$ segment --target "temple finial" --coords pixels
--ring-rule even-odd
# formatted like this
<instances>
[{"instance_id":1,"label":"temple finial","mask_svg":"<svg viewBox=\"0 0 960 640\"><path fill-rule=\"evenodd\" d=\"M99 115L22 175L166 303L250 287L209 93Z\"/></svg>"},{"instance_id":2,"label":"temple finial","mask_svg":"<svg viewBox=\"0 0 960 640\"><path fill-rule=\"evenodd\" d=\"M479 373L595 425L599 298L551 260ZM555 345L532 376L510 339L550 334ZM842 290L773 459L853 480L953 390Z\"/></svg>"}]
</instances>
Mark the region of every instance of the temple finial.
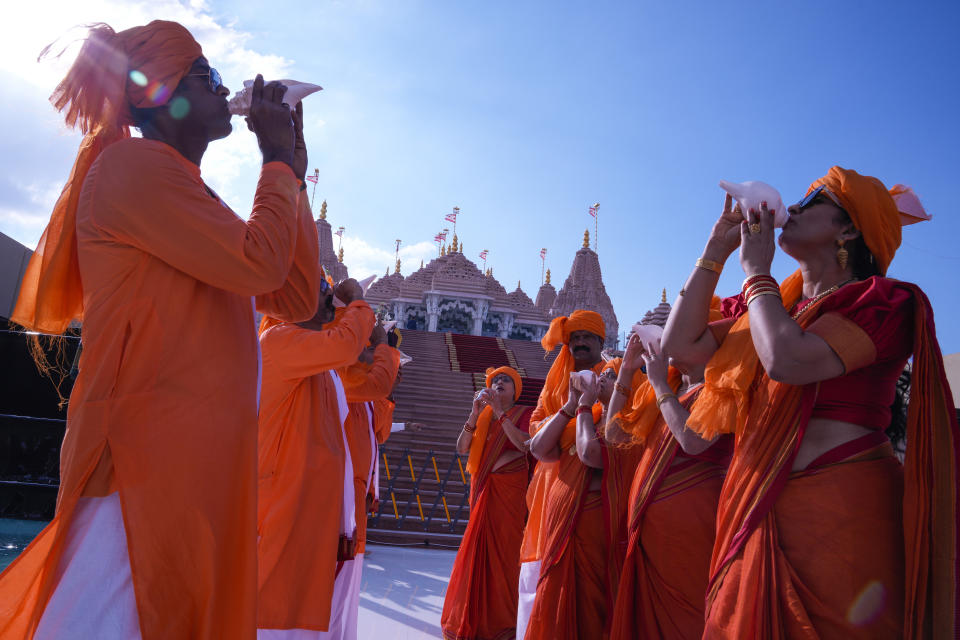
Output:
<instances>
[{"instance_id":1,"label":"temple finial","mask_svg":"<svg viewBox=\"0 0 960 640\"><path fill-rule=\"evenodd\" d=\"M401 264L401 260L398 258L396 261L395 270L395 274L399 274L400 272Z\"/></svg>"},{"instance_id":2,"label":"temple finial","mask_svg":"<svg viewBox=\"0 0 960 640\"><path fill-rule=\"evenodd\" d=\"M422 258L421 261L420 269L423 269L424 267L424 262Z\"/></svg>"},{"instance_id":3,"label":"temple finial","mask_svg":"<svg viewBox=\"0 0 960 640\"><path fill-rule=\"evenodd\" d=\"M327 214L327 204L326 200L324 200L321 205L320 218L320 220L326 220Z\"/></svg>"},{"instance_id":4,"label":"temple finial","mask_svg":"<svg viewBox=\"0 0 960 640\"><path fill-rule=\"evenodd\" d=\"M342 246L341 246L338 251L338 262L343 263L344 253Z\"/></svg>"},{"instance_id":5,"label":"temple finial","mask_svg":"<svg viewBox=\"0 0 960 640\"><path fill-rule=\"evenodd\" d=\"M550 269L546 269L546 276L545 283L547 284L551 284L551 273Z\"/></svg>"},{"instance_id":6,"label":"temple finial","mask_svg":"<svg viewBox=\"0 0 960 640\"><path fill-rule=\"evenodd\" d=\"M666 303L667 301L667 297L666 290L665 287L662 291L662 297L661 301L662 303Z\"/></svg>"},{"instance_id":7,"label":"temple finial","mask_svg":"<svg viewBox=\"0 0 960 640\"><path fill-rule=\"evenodd\" d=\"M589 232L588 230L585 230L584 235L582 248L590 248Z\"/></svg>"}]
</instances>

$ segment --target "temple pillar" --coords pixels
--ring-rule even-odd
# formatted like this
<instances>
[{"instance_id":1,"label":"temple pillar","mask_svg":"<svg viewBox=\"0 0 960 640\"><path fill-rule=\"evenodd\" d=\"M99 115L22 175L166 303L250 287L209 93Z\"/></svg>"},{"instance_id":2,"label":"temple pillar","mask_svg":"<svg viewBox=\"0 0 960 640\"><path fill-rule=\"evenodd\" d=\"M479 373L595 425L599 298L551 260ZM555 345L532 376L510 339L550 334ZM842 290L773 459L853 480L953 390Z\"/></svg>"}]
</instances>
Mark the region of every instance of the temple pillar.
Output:
<instances>
[{"instance_id":1,"label":"temple pillar","mask_svg":"<svg viewBox=\"0 0 960 640\"><path fill-rule=\"evenodd\" d=\"M435 295L428 295L425 299L425 303L427 318L427 330L431 332L436 332L439 318L439 298Z\"/></svg>"}]
</instances>

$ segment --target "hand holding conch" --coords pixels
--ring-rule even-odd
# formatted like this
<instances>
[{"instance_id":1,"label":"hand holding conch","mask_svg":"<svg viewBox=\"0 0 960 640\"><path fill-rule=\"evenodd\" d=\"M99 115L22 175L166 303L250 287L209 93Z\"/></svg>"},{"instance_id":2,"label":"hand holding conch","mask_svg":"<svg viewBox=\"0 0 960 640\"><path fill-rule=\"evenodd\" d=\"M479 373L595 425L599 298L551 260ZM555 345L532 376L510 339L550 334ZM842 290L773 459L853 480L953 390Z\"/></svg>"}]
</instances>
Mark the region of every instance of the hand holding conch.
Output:
<instances>
[{"instance_id":1,"label":"hand holding conch","mask_svg":"<svg viewBox=\"0 0 960 640\"><path fill-rule=\"evenodd\" d=\"M285 79L277 81L287 89L283 97L283 103L288 105L291 112L304 97L323 89L318 85ZM254 80L243 81L244 88L236 93L228 102L228 108L231 114L244 116L249 114L253 92Z\"/></svg>"},{"instance_id":2,"label":"hand holding conch","mask_svg":"<svg viewBox=\"0 0 960 640\"><path fill-rule=\"evenodd\" d=\"M749 181L741 183L733 183L722 179L718 185L734 198L740 206L742 214L746 220L750 210L759 212L764 201L769 209L774 214L774 226L780 228L784 227L789 216L778 191L770 185L759 181Z\"/></svg>"}]
</instances>

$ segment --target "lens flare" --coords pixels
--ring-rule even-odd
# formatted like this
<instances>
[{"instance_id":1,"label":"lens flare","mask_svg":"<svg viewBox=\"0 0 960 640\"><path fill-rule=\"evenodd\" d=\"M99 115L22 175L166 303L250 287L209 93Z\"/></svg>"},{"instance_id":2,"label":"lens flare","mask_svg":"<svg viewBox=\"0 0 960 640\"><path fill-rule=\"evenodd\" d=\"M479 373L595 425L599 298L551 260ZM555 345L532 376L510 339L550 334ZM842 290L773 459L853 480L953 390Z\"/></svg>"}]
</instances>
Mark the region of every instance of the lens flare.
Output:
<instances>
[{"instance_id":1,"label":"lens flare","mask_svg":"<svg viewBox=\"0 0 960 640\"><path fill-rule=\"evenodd\" d=\"M145 74L138 70L131 70L129 74L130 80L135 84L139 86L144 87L148 85L148 80Z\"/></svg>"},{"instance_id":2,"label":"lens flare","mask_svg":"<svg viewBox=\"0 0 960 640\"><path fill-rule=\"evenodd\" d=\"M886 588L878 581L874 580L868 583L852 603L847 613L847 621L854 625L862 626L874 621L883 611L886 598Z\"/></svg>"},{"instance_id":3,"label":"lens flare","mask_svg":"<svg viewBox=\"0 0 960 640\"><path fill-rule=\"evenodd\" d=\"M170 92L164 84L160 83L155 83L148 89L147 93L148 97L155 105L164 104L170 93Z\"/></svg>"},{"instance_id":4,"label":"lens flare","mask_svg":"<svg viewBox=\"0 0 960 640\"><path fill-rule=\"evenodd\" d=\"M184 118L190 112L190 102L184 96L179 96L170 101L169 108L169 112L172 117L177 120Z\"/></svg>"}]
</instances>

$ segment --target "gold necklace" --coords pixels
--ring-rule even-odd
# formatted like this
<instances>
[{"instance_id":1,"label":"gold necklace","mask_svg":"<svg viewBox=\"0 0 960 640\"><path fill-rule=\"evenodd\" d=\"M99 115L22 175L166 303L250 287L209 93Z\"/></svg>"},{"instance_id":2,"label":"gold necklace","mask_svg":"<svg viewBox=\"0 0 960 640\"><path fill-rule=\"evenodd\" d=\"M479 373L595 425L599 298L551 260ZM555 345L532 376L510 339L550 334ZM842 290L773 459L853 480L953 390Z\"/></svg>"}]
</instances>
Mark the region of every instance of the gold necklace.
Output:
<instances>
[{"instance_id":1,"label":"gold necklace","mask_svg":"<svg viewBox=\"0 0 960 640\"><path fill-rule=\"evenodd\" d=\"M835 285L828 289L807 300L805 305L800 309L791 314L793 319L796 321L808 310L814 306L817 302L849 283L858 280L855 278L851 278L851 279ZM799 302L794 308L800 304Z\"/></svg>"}]
</instances>

